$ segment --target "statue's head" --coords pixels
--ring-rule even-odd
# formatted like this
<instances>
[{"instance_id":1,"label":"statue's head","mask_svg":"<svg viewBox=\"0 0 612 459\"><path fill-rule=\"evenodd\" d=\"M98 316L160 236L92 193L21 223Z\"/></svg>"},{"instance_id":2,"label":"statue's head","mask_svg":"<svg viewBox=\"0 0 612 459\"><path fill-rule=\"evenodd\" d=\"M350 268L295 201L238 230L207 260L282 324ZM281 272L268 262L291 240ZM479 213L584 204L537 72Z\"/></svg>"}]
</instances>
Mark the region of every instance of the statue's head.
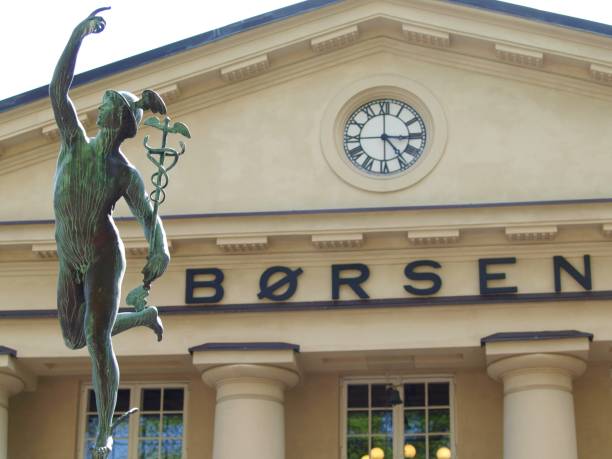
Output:
<instances>
[{"instance_id":1,"label":"statue's head","mask_svg":"<svg viewBox=\"0 0 612 459\"><path fill-rule=\"evenodd\" d=\"M131 138L135 136L140 123L142 119L144 110L150 110L154 113L159 113L163 115L166 113L166 108L164 103L160 96L155 92L151 90L144 90L140 99L130 92L124 91L107 90L104 95L98 113L97 125L102 128L116 129L123 138Z\"/></svg>"}]
</instances>

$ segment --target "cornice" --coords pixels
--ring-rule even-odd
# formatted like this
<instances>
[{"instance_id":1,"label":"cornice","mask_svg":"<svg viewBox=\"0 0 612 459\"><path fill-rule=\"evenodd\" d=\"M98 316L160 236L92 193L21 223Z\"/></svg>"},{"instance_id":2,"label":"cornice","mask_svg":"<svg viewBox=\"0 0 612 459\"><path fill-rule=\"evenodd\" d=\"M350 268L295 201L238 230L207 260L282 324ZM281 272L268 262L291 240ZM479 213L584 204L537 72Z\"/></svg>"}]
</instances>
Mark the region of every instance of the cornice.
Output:
<instances>
[{"instance_id":1,"label":"cornice","mask_svg":"<svg viewBox=\"0 0 612 459\"><path fill-rule=\"evenodd\" d=\"M507 239L499 225L475 228L468 225L452 228L412 229L408 227L389 227L383 221L371 226L366 230L343 233L306 227L292 232L272 231L253 232L240 236L234 235L221 238L214 234L196 234L170 223L165 224L173 256L172 270L177 270L199 264L244 267L259 267L266 263L292 263L295 259L304 267L328 262L331 252L336 263L356 261L360 259L373 265L379 264L402 263L407 259L429 258L433 256L444 261L469 261L479 257L516 256L526 260L560 255L579 258L586 254L598 257L612 257L612 246L603 234L597 235L602 225L581 225L588 231L577 237L570 232L577 228L574 223L560 228L549 226L523 227L527 236L521 239ZM4 276L31 276L50 275L56 268L55 244L52 239L42 240L14 239L0 233L0 257L5 246L22 251L12 253L12 259L0 262L0 273ZM128 254L137 258L146 255L146 243L133 235L133 228L120 227ZM534 229L554 228L560 233L554 240L535 237ZM27 235L27 228L20 228L18 233ZM54 229L49 225L48 232L50 237ZM188 244L185 249L181 250L182 243Z\"/></svg>"},{"instance_id":2,"label":"cornice","mask_svg":"<svg viewBox=\"0 0 612 459\"><path fill-rule=\"evenodd\" d=\"M401 266L411 261L426 259L434 259L442 264L473 263L478 270L478 258L516 257L518 263L534 260L541 260L549 264L552 272L552 257L559 255L576 260L577 266L581 266L582 257L587 254L600 259L612 259L612 249L608 241L603 242L554 244L548 245L544 244L535 246L531 244L514 245L508 244L486 244L479 246L465 246L455 245L437 248L433 253L431 247L398 247L369 249L366 245L363 250L346 250L340 249L332 251L314 250L310 251L260 252L256 254L241 253L232 255L205 252L194 254L173 256L167 273L180 273L188 268L212 266L229 269L252 270L261 270L274 265L308 268L319 268L333 264L352 263L364 263L371 267L380 266ZM55 276L58 268L57 261L47 259L16 262L0 262L0 278L14 278ZM130 274L140 274L143 263L128 261L126 272Z\"/></svg>"},{"instance_id":3,"label":"cornice","mask_svg":"<svg viewBox=\"0 0 612 459\"><path fill-rule=\"evenodd\" d=\"M157 88L173 84L178 88L188 80L216 75L220 82L226 79L229 85L241 85L253 89L249 80L241 83L242 79L266 71L260 77L270 80L270 85L275 84L269 74L277 69L285 71L288 63L280 62L276 65L270 54L311 48L310 64L317 62L315 58L321 49L337 64L337 58L356 47L366 37L360 32L362 26L384 19L391 22L376 34L394 38L404 35L404 51L395 48L394 52L407 52L423 59L430 53L435 55L434 61L448 65L461 65L468 69L559 88L559 82L564 90L609 98L612 92L604 86L610 81L601 70L612 66L609 50L611 38L450 3L416 0L399 2L395 0L355 0L328 6L322 11L314 11L242 33L202 47L180 53L75 89L77 106L81 106L79 99L92 99L80 113L87 117L97 104L100 87L120 85L136 91L149 87ZM472 59L452 44L457 37L474 39L494 49L496 45L508 56L508 49L527 49L522 58L512 57L511 62L535 62L546 67L545 60L558 58L569 59L582 76L578 78L544 72L523 74L510 70L508 65L499 67L492 56L475 58L479 64L474 68ZM0 145L17 136L46 128L53 123L47 101L1 114L0 119L9 131L0 130ZM253 59L260 59L252 65L243 66L237 71L230 66ZM23 117L26 113L34 114L42 111L46 115L33 117L36 121L32 124ZM432 53L432 46L442 46L445 52L441 54ZM420 43L412 48L407 43ZM422 48L420 53L413 48Z\"/></svg>"}]
</instances>

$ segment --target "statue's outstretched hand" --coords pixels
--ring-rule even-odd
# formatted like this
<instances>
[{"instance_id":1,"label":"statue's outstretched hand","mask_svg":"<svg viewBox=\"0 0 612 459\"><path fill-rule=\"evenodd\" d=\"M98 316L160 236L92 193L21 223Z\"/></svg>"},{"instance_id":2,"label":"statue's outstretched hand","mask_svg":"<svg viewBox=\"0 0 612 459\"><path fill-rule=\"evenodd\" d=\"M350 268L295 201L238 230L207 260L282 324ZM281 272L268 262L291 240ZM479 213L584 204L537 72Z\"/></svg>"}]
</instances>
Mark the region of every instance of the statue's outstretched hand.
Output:
<instances>
[{"instance_id":1,"label":"statue's outstretched hand","mask_svg":"<svg viewBox=\"0 0 612 459\"><path fill-rule=\"evenodd\" d=\"M93 33L96 34L102 32L106 26L106 22L103 17L96 15L99 13L106 10L110 10L110 7L103 7L95 10L84 20L76 27L81 30L83 36L85 36Z\"/></svg>"},{"instance_id":2,"label":"statue's outstretched hand","mask_svg":"<svg viewBox=\"0 0 612 459\"><path fill-rule=\"evenodd\" d=\"M163 250L156 250L154 251L150 251L148 258L147 263L141 272L144 274L144 285L148 287L150 284L152 282L159 277L164 273L170 261L170 255Z\"/></svg>"}]
</instances>

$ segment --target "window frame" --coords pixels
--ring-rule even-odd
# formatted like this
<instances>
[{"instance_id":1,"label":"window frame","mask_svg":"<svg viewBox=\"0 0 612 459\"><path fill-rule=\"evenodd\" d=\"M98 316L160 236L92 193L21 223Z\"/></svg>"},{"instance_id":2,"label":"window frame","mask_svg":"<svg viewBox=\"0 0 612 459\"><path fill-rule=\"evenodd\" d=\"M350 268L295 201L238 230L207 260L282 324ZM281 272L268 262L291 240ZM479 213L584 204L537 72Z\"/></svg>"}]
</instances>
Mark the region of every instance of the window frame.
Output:
<instances>
[{"instance_id":1,"label":"window frame","mask_svg":"<svg viewBox=\"0 0 612 459\"><path fill-rule=\"evenodd\" d=\"M340 454L340 459L348 459L347 443L348 439L347 427L348 415L348 385L357 384L391 384L395 386L407 384L424 383L449 383L449 391L450 429L449 437L453 459L458 459L456 451L456 436L455 387L453 375L411 375L389 376L352 376L342 377L340 381L340 431L341 435ZM384 459L403 459L404 433L404 420L403 411L406 405L402 404L392 407L393 419L393 445L394 457ZM402 400L405 397L402 392ZM367 409L372 410L371 405Z\"/></svg>"},{"instance_id":2,"label":"window frame","mask_svg":"<svg viewBox=\"0 0 612 459\"><path fill-rule=\"evenodd\" d=\"M159 389L178 388L183 389L184 393L183 404L183 436L181 458L187 459L188 414L189 392L189 383L183 380L172 381L164 380L165 381L150 382L128 381L119 385L119 389L130 389L130 407L136 406L140 409L130 416L128 422L129 427L128 444L128 459L138 459L139 420L141 413L140 406L142 389ZM81 459L85 459L85 437L87 426L88 391L93 390L93 386L90 382L81 385L79 401L77 452L76 458Z\"/></svg>"}]
</instances>

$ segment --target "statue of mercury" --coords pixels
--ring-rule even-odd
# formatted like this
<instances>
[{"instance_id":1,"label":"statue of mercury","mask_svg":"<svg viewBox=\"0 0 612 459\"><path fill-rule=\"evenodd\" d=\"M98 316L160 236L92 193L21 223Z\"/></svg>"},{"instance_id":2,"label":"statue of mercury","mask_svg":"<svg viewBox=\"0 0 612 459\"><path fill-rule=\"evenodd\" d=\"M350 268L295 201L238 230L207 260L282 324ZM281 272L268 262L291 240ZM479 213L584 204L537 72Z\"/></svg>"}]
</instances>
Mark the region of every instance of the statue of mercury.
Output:
<instances>
[{"instance_id":1,"label":"statue of mercury","mask_svg":"<svg viewBox=\"0 0 612 459\"><path fill-rule=\"evenodd\" d=\"M60 133L60 147L54 182L54 205L59 271L57 290L57 305L64 341L69 348L78 349L87 346L92 364L92 377L98 412L99 424L92 455L96 459L106 459L112 451L113 418L119 382L119 370L112 344L111 336L137 326L150 327L161 341L163 329L156 307L141 307L131 312L118 313L121 284L125 268L124 248L112 217L113 208L121 197L125 198L131 211L143 228L149 247L147 263L143 270L145 289L166 270L170 258L165 233L160 219L155 216L141 176L119 149L123 141L135 136L144 110L165 114L165 104L156 92L145 90L140 99L129 92L107 90L98 109L97 125L99 129L95 138L87 137L68 94L73 79L76 58L83 39L88 35L103 32L106 22L98 13L109 8L99 8L76 26L56 66L49 89L52 108Z\"/></svg>"}]
</instances>

